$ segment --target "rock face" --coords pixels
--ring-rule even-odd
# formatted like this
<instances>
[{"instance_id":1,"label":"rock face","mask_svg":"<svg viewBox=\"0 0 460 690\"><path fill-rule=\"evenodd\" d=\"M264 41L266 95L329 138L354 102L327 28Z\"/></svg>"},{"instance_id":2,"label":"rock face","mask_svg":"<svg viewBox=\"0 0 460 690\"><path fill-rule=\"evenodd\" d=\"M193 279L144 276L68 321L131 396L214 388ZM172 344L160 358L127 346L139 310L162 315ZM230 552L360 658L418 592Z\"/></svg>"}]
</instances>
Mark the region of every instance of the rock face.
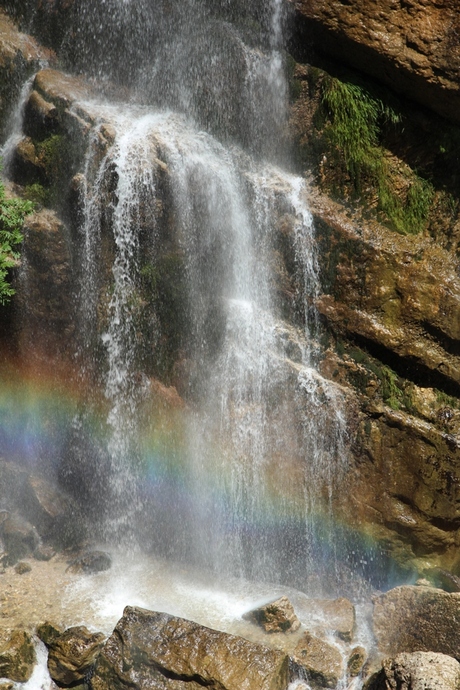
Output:
<instances>
[{"instance_id":1,"label":"rock face","mask_svg":"<svg viewBox=\"0 0 460 690\"><path fill-rule=\"evenodd\" d=\"M460 603L460 593L449 593L430 587L401 586L377 597L374 601L374 615L373 619L374 633L380 650L384 655L393 656L402 652L435 652L458 658L460 654L460 621L459 617Z\"/></svg>"},{"instance_id":2,"label":"rock face","mask_svg":"<svg viewBox=\"0 0 460 690\"><path fill-rule=\"evenodd\" d=\"M6 552L6 562L11 565L21 558L34 555L40 560L48 560L52 555L52 551L41 542L50 541L59 546L69 546L79 540L84 533L84 525L79 511L76 505L64 492L41 476L32 474L24 467L0 459L0 505L3 510L0 526L0 535L3 540Z\"/></svg>"},{"instance_id":3,"label":"rock face","mask_svg":"<svg viewBox=\"0 0 460 690\"><path fill-rule=\"evenodd\" d=\"M262 627L264 631L268 633L275 632L294 632L300 628L300 622L295 613L293 606L287 597L283 596L277 600L245 614L243 618L251 621Z\"/></svg>"},{"instance_id":4,"label":"rock face","mask_svg":"<svg viewBox=\"0 0 460 690\"><path fill-rule=\"evenodd\" d=\"M53 54L41 46L30 36L19 32L14 24L4 13L0 11L0 133L2 133L16 99L19 95L22 84L28 76L38 69L41 62L53 60Z\"/></svg>"},{"instance_id":5,"label":"rock face","mask_svg":"<svg viewBox=\"0 0 460 690\"><path fill-rule=\"evenodd\" d=\"M198 689L205 686L213 690L284 690L287 685L288 660L285 654L250 642L244 639L206 628L195 623L165 614L127 607L100 655L91 682L93 690L135 689L144 690L148 688L162 690Z\"/></svg>"},{"instance_id":6,"label":"rock face","mask_svg":"<svg viewBox=\"0 0 460 690\"><path fill-rule=\"evenodd\" d=\"M460 664L453 658L443 654L423 652L418 652L413 654L403 653L398 655L393 659L386 659L383 663L383 669L365 690L384 690L388 688L395 690L454 690L459 687L460 679Z\"/></svg>"},{"instance_id":7,"label":"rock face","mask_svg":"<svg viewBox=\"0 0 460 690\"><path fill-rule=\"evenodd\" d=\"M72 310L68 308L72 301L72 286L70 274L70 248L69 235L65 226L52 210L44 209L27 217L24 228L25 242L24 258L27 263L26 274L23 279L27 284L28 299L23 304L20 299L24 292L20 291L19 299L23 322L21 333L21 348L25 351L34 347L49 353L64 352L69 346L69 342L74 334L74 327L72 319Z\"/></svg>"},{"instance_id":8,"label":"rock face","mask_svg":"<svg viewBox=\"0 0 460 690\"><path fill-rule=\"evenodd\" d=\"M0 636L0 677L6 677L14 681L21 682L26 682L31 677L36 658L34 646L30 635L24 631L20 630L12 631L1 631Z\"/></svg>"},{"instance_id":9,"label":"rock face","mask_svg":"<svg viewBox=\"0 0 460 690\"><path fill-rule=\"evenodd\" d=\"M459 123L460 88L458 82L458 72L460 65L460 45L457 34L460 23L460 12L456 0L439 0L427 2L423 0L412 0L402 3L391 0L359 0L349 3L333 0L327 3L320 0L290 0L298 14L298 22L305 33L304 40L310 41L318 50L341 60L385 83L395 90Z\"/></svg>"},{"instance_id":10,"label":"rock face","mask_svg":"<svg viewBox=\"0 0 460 690\"><path fill-rule=\"evenodd\" d=\"M342 356L330 350L322 362L323 374L354 387L363 414L357 424L354 468L348 476L349 489L342 497L347 518L359 525L371 525L370 532L386 543L397 560L424 568L430 563L455 571L460 565L458 553L458 466L460 454L456 411L460 364L456 343L459 336L456 324L460 323L460 306L457 268L454 256L424 236L402 236L375 222L353 222L339 205L318 192L311 197L324 269L322 294L318 298L318 308L338 337L351 342ZM398 375L387 362L407 380L402 389L397 387Z\"/></svg>"}]
</instances>

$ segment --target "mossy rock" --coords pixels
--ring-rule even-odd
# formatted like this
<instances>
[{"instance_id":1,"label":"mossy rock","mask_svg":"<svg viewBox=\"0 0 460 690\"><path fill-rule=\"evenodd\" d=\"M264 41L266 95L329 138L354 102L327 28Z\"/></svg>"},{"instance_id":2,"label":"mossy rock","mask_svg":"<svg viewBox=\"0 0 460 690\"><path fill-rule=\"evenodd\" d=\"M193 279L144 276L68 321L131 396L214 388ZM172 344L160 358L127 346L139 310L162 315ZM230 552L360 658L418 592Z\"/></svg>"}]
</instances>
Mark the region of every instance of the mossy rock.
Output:
<instances>
[{"instance_id":1,"label":"mossy rock","mask_svg":"<svg viewBox=\"0 0 460 690\"><path fill-rule=\"evenodd\" d=\"M0 632L0 677L5 677L17 682L25 682L29 680L32 674L36 661L36 656L34 647L31 636L26 632L22 630L14 630Z\"/></svg>"}]
</instances>

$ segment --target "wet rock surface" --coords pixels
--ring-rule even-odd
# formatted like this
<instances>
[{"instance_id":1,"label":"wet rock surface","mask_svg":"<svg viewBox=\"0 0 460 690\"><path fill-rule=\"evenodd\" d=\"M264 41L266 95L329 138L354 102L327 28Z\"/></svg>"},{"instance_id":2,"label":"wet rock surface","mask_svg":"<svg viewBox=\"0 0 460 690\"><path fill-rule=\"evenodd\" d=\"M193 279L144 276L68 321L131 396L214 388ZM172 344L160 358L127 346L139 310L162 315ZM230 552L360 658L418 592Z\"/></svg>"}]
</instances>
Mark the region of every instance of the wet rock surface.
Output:
<instances>
[{"instance_id":1,"label":"wet rock surface","mask_svg":"<svg viewBox=\"0 0 460 690\"><path fill-rule=\"evenodd\" d=\"M267 604L259 608L244 614L243 618L252 622L260 626L266 633L281 632L294 632L298 630L300 626L300 622L297 617L291 603L287 597L281 597L275 601Z\"/></svg>"},{"instance_id":2,"label":"wet rock surface","mask_svg":"<svg viewBox=\"0 0 460 690\"><path fill-rule=\"evenodd\" d=\"M432 587L414 586L401 586L379 596L374 599L373 629L379 649L384 655L394 656L402 652L435 652L451 656L455 658L459 656L460 642L460 622L459 617L460 593L449 593Z\"/></svg>"},{"instance_id":3,"label":"wet rock surface","mask_svg":"<svg viewBox=\"0 0 460 690\"><path fill-rule=\"evenodd\" d=\"M53 630L51 635L49 629L44 636L42 631L42 639L46 637L48 649L48 668L51 678L60 685L69 686L85 679L93 667L105 641L105 636L101 633L91 633L84 625L68 629L59 635Z\"/></svg>"},{"instance_id":4,"label":"wet rock surface","mask_svg":"<svg viewBox=\"0 0 460 690\"><path fill-rule=\"evenodd\" d=\"M338 648L323 640L307 632L302 637L293 652L292 659L295 667L300 667L306 675L306 676L316 687L335 688L339 680L343 674L343 660L342 655Z\"/></svg>"},{"instance_id":5,"label":"wet rock surface","mask_svg":"<svg viewBox=\"0 0 460 690\"><path fill-rule=\"evenodd\" d=\"M281 690L287 686L288 660L286 654L249 642L244 639L209 629L192 622L163 613L152 612L128 606L104 648L98 660L91 682L93 690L107 690L115 688L158 688L171 689L208 687L223 690Z\"/></svg>"},{"instance_id":6,"label":"wet rock surface","mask_svg":"<svg viewBox=\"0 0 460 690\"><path fill-rule=\"evenodd\" d=\"M447 655L428 652L416 652L411 654L405 653L399 654L393 659L384 659L382 671L366 686L366 690L385 690L389 687L393 690L453 690L459 687L460 677L460 665L457 660Z\"/></svg>"},{"instance_id":7,"label":"wet rock surface","mask_svg":"<svg viewBox=\"0 0 460 690\"><path fill-rule=\"evenodd\" d=\"M355 677L359 675L362 670L365 663L367 659L367 653L365 648L361 646L357 646L351 650L350 654L347 661L347 672L350 677Z\"/></svg>"},{"instance_id":8,"label":"wet rock surface","mask_svg":"<svg viewBox=\"0 0 460 690\"><path fill-rule=\"evenodd\" d=\"M31 636L26 632L22 630L0 630L0 677L5 677L18 682L26 682L31 677L36 660L35 651Z\"/></svg>"}]
</instances>

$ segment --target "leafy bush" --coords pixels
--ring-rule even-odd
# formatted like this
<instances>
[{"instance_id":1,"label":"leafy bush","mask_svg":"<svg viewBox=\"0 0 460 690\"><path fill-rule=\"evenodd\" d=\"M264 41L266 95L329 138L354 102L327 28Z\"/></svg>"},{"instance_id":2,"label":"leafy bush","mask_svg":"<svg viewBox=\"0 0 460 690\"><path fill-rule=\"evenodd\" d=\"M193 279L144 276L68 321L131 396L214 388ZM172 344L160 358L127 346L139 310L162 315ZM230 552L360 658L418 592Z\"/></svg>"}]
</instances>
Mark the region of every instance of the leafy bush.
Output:
<instances>
[{"instance_id":1,"label":"leafy bush","mask_svg":"<svg viewBox=\"0 0 460 690\"><path fill-rule=\"evenodd\" d=\"M15 292L8 279L9 269L17 265L19 257L19 253L17 249L24 239L21 232L26 214L32 213L33 207L32 201L27 201L16 198L8 199L6 197L4 184L0 181L0 304L4 304L8 302L11 297Z\"/></svg>"}]
</instances>

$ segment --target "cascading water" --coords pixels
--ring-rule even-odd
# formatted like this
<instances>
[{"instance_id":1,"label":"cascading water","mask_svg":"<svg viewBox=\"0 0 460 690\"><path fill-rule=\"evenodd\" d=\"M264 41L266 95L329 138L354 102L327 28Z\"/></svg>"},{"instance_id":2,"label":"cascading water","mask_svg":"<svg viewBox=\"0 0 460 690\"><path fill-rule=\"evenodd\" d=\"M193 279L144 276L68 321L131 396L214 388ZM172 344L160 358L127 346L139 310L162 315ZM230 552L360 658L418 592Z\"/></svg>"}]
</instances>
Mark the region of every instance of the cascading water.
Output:
<instances>
[{"instance_id":1,"label":"cascading water","mask_svg":"<svg viewBox=\"0 0 460 690\"><path fill-rule=\"evenodd\" d=\"M220 573L303 585L314 561L319 569L323 539L333 540L329 528L333 486L345 461L343 403L340 392L316 373L318 322L313 304L318 279L311 219L303 181L261 160L261 156L278 157L285 117L285 87L281 46L282 3L275 0L255 13L265 30L256 45L245 42L246 32L235 23L232 8L187 3L182 7L152 9L147 2L136 9L148 18L144 28L134 21L126 3L116 3L117 36L126 25L142 34L140 43L148 53L132 65L135 93L153 101L153 106L124 106L93 102L87 105L97 122L89 139L81 183L82 208L79 313L82 334L78 349L83 371L103 381L106 409L104 462L110 477L102 532L105 538L126 536L134 546L139 519L152 527L146 544L175 559L195 562ZM181 481L142 487L142 468L151 461L143 457L141 411L151 388L150 377L158 375L164 329L170 327L158 302L148 305L150 364L146 364L145 344L140 344L145 281L156 290L164 266L166 243L175 262L175 280L181 284L182 334L174 353L175 363L166 367L166 381L175 381L178 364L184 372L180 384L188 407L182 414L183 445L174 461L180 465ZM285 312L294 309L283 298L276 266L281 224L289 228L291 256L297 279L296 327L286 325ZM169 461L155 457L163 475L171 476ZM89 59L81 26L79 39L83 63ZM152 11L159 26L170 30L161 38L152 26ZM84 414L75 420L75 436L85 424ZM86 10L76 10L77 18L87 20ZM100 139L111 130L101 153ZM199 128L200 124L218 135L219 139Z\"/></svg>"},{"instance_id":2,"label":"cascading water","mask_svg":"<svg viewBox=\"0 0 460 690\"><path fill-rule=\"evenodd\" d=\"M263 2L166 2L102 0L89 6L71 5L68 30L62 36L62 51L72 69L87 71L100 82L116 80L118 97L129 86L130 104L98 99L73 103L74 117L89 114L83 137L87 149L72 184L79 200L74 219L75 349L73 362L86 393L67 433L60 479L79 496L74 476L89 476L84 488L89 513L100 526L94 532L105 543L138 552L142 549L170 560L172 571L192 567L212 574L216 583L232 577L298 588L309 594L331 594L343 574L336 570L333 499L347 465L344 393L319 374L321 328L315 306L319 279L314 232L305 181L279 167L285 159L286 92L282 48L283 3L279 0ZM98 46L101 27L105 26L102 47ZM165 398L175 403L164 409Z\"/></svg>"}]
</instances>

